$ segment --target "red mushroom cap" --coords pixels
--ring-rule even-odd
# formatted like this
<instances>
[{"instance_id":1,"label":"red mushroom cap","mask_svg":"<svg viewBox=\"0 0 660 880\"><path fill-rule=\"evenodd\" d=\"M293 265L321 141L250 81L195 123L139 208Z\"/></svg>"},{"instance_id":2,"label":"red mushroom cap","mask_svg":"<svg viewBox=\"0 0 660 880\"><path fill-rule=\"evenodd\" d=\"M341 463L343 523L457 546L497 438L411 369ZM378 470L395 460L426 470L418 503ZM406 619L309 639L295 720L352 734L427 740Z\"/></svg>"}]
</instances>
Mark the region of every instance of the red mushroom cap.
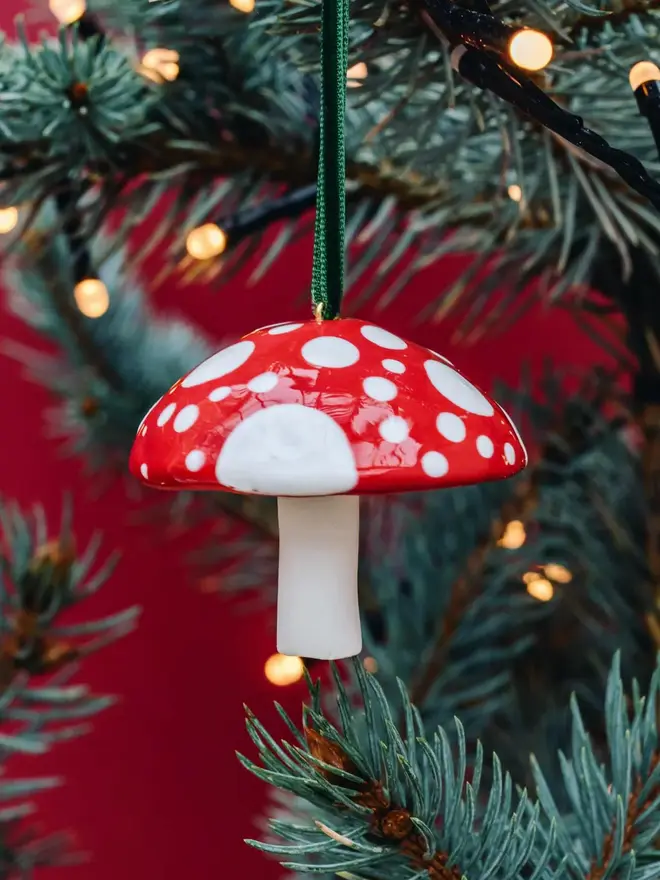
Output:
<instances>
[{"instance_id":1,"label":"red mushroom cap","mask_svg":"<svg viewBox=\"0 0 660 880\"><path fill-rule=\"evenodd\" d=\"M330 321L281 324L259 329L211 357L178 381L148 412L139 428L130 459L131 471L145 483L163 489L227 490L241 493L286 496L381 493L448 487L510 477L525 467L528 458L520 436L504 411L437 353L404 340L372 324L354 318Z\"/></svg>"}]
</instances>

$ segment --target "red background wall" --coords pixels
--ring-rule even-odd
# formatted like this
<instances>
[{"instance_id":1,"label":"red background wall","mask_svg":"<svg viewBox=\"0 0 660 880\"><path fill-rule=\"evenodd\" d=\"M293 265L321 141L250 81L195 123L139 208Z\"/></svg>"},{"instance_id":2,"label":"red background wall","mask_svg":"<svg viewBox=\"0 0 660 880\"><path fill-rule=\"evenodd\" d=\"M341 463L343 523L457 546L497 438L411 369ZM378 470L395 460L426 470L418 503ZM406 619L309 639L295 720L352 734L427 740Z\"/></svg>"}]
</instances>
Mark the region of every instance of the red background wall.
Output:
<instances>
[{"instance_id":1,"label":"red background wall","mask_svg":"<svg viewBox=\"0 0 660 880\"><path fill-rule=\"evenodd\" d=\"M282 691L265 682L262 665L274 648L270 612L241 614L220 596L202 594L181 561L182 544L165 540L161 523L135 523L135 507L128 504L124 487L116 485L99 495L98 480L86 477L80 461L64 460L55 444L44 436L44 411L52 402L46 392L24 380L14 362L0 358L0 402L4 428L0 453L0 494L28 505L41 500L56 524L64 489L73 490L77 531L83 542L96 528L104 531L106 549L121 548L124 556L111 582L87 607L88 616L97 616L138 602L145 610L138 632L88 660L80 676L98 692L119 694L119 704L95 720L93 732L84 739L56 747L50 755L13 765L22 774L57 773L67 780L61 788L40 798L37 822L43 831L71 829L91 860L82 866L43 872L54 880L100 880L232 876L232 868L247 877L274 878L281 874L277 866L242 844L243 837L255 835L253 823L264 803L265 788L239 767L234 750L252 750L243 726L243 702L268 722L273 720L272 699L280 699L295 715L304 691L300 685ZM414 325L412 318L440 281L441 268L417 278L404 298L377 320L382 324L447 354L486 387L497 377L515 384L524 360L537 375L546 356L586 364L602 358L593 345L579 335L566 314L535 308L509 332L458 352L448 344L449 328ZM268 280L245 297L242 278L224 290L165 291L156 297L159 307L187 315L213 338L305 314L305 308L292 309L291 300L308 278L311 244L305 241L275 265ZM3 311L1 336L28 342L30 334ZM9 27L20 0L12 0L0 16L0 26Z\"/></svg>"}]
</instances>

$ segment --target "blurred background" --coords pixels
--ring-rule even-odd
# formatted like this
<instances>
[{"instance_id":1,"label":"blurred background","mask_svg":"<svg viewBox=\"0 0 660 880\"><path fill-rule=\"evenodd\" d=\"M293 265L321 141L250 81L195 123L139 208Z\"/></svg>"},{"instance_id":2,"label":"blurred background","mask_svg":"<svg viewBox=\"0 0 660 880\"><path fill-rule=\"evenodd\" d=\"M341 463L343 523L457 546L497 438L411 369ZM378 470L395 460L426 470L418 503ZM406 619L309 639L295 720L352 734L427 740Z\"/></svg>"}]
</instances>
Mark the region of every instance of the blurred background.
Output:
<instances>
[{"instance_id":1,"label":"blurred background","mask_svg":"<svg viewBox=\"0 0 660 880\"><path fill-rule=\"evenodd\" d=\"M264 667L275 649L273 608L266 605L248 606L223 589L223 572L231 561L217 562L198 576L187 560L202 545L209 545L209 523L179 531L158 510L152 497L138 496L129 476L105 479L88 471L82 459L65 455L49 431L48 413L54 402L48 390L29 380L14 359L0 356L0 379L2 442L0 449L0 492L25 508L40 501L53 521L58 520L65 491L72 493L76 541L83 546L95 531L102 531L106 550L119 549L122 556L108 586L85 604L84 617L98 617L137 603L143 609L138 631L85 660L85 679L97 693L118 695L118 703L95 719L91 735L61 744L40 759L39 773L62 776L66 784L38 796L34 826L45 833L68 829L89 860L78 867L48 868L48 877L84 880L234 876L275 878L283 874L276 864L244 845L243 838L253 836L266 802L266 788L240 767L234 751L250 749L244 726L243 703L276 729L273 699L281 701L297 719L305 689L301 681L283 686L269 680ZM532 384L559 365L594 372L596 367L613 367L606 351L580 330L571 314L538 301L509 329L487 335L472 345L456 342L456 320L425 324L417 318L431 299L467 266L466 257L447 257L413 278L405 294L380 313L366 305L357 314L446 355L483 388L492 389L498 381L519 388L525 375ZM149 287L158 270L158 252L151 257L141 279L149 301L159 314L182 317L217 346L261 325L307 317L308 305L293 294L304 288L311 269L311 239L308 234L289 246L285 258L275 261L263 280L248 287L249 265L224 286L170 281ZM48 344L7 309L3 291L2 338L48 352ZM12 36L15 16L24 10L19 0L6 0L0 12L0 26ZM14 758L11 777L35 773L31 756ZM222 547L224 554L231 559L231 547Z\"/></svg>"}]
</instances>

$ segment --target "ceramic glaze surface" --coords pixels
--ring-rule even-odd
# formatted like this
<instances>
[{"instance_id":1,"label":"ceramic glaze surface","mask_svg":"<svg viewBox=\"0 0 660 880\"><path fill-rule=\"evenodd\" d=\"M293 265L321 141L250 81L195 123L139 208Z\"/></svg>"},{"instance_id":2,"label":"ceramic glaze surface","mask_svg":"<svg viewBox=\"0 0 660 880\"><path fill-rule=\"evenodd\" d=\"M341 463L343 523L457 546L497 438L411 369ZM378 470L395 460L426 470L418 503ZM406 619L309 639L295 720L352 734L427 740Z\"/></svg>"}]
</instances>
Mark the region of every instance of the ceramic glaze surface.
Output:
<instances>
[{"instance_id":1,"label":"ceramic glaze surface","mask_svg":"<svg viewBox=\"0 0 660 880\"><path fill-rule=\"evenodd\" d=\"M519 435L506 413L441 356L374 325L354 318L323 322L289 323L258 329L205 361L176 383L147 413L138 431L129 463L133 473L150 486L167 489L225 490L263 495L298 496L414 491L488 481L512 476L526 466L527 455Z\"/></svg>"}]
</instances>

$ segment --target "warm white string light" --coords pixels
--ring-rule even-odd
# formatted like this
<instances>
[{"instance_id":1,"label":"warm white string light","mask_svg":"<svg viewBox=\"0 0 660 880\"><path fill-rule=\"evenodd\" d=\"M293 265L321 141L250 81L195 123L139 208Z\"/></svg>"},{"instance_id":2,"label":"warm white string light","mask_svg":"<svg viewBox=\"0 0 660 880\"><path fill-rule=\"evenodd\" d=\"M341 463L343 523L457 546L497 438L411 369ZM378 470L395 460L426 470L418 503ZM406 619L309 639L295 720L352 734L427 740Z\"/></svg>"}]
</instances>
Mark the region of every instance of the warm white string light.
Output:
<instances>
[{"instance_id":1,"label":"warm white string light","mask_svg":"<svg viewBox=\"0 0 660 880\"><path fill-rule=\"evenodd\" d=\"M225 251L227 244L227 235L220 227L213 223L208 223L194 229L187 235L186 242L186 250L191 257L198 260L206 260L211 259L220 255Z\"/></svg>"},{"instance_id":2,"label":"warm white string light","mask_svg":"<svg viewBox=\"0 0 660 880\"><path fill-rule=\"evenodd\" d=\"M511 550L518 549L524 545L526 538L526 533L524 525L520 520L513 520L508 523L502 536L498 542L498 546Z\"/></svg>"},{"instance_id":3,"label":"warm white string light","mask_svg":"<svg viewBox=\"0 0 660 880\"><path fill-rule=\"evenodd\" d=\"M565 584L572 582L573 574L563 565L556 563L548 563L543 568L544 573L550 580L556 583Z\"/></svg>"},{"instance_id":4,"label":"warm white string light","mask_svg":"<svg viewBox=\"0 0 660 880\"><path fill-rule=\"evenodd\" d=\"M264 672L265 676L270 683L281 687L288 686L301 680L304 674L304 663L300 657L284 655L277 653L269 657L264 666Z\"/></svg>"},{"instance_id":5,"label":"warm white string light","mask_svg":"<svg viewBox=\"0 0 660 880\"><path fill-rule=\"evenodd\" d=\"M528 594L533 598L543 602L550 601L554 595L554 587L550 580L543 577L539 572L527 572L522 579L526 586Z\"/></svg>"},{"instance_id":6,"label":"warm white string light","mask_svg":"<svg viewBox=\"0 0 660 880\"><path fill-rule=\"evenodd\" d=\"M629 73L629 80L632 91L635 92L639 87L651 82L660 81L660 69L655 63L648 61L642 61L635 64L631 69Z\"/></svg>"},{"instance_id":7,"label":"warm white string light","mask_svg":"<svg viewBox=\"0 0 660 880\"><path fill-rule=\"evenodd\" d=\"M74 297L76 304L83 315L89 318L98 318L105 314L109 307L110 300L108 291L106 285L98 278L85 278L76 284L74 290Z\"/></svg>"},{"instance_id":8,"label":"warm white string light","mask_svg":"<svg viewBox=\"0 0 660 880\"><path fill-rule=\"evenodd\" d=\"M49 9L56 19L63 25L70 25L81 19L86 10L86 5L85 0L49 0Z\"/></svg>"},{"instance_id":9,"label":"warm white string light","mask_svg":"<svg viewBox=\"0 0 660 880\"><path fill-rule=\"evenodd\" d=\"M157 82L167 81L171 82L177 79L180 71L179 64L180 57L178 51L165 48L156 47L146 52L141 61L140 70L142 74Z\"/></svg>"},{"instance_id":10,"label":"warm white string light","mask_svg":"<svg viewBox=\"0 0 660 880\"><path fill-rule=\"evenodd\" d=\"M253 12L255 5L255 0L230 0L230 5L238 11L247 14Z\"/></svg>"},{"instance_id":11,"label":"warm white string light","mask_svg":"<svg viewBox=\"0 0 660 880\"><path fill-rule=\"evenodd\" d=\"M539 71L546 67L552 60L554 52L553 44L549 37L542 32L527 28L523 28L515 33L511 39L508 46L509 55L514 64L523 69L533 72Z\"/></svg>"},{"instance_id":12,"label":"warm white string light","mask_svg":"<svg viewBox=\"0 0 660 880\"><path fill-rule=\"evenodd\" d=\"M652 61L642 61L634 65L629 72L629 81L635 97L640 114L646 119L659 154L660 154L660 68Z\"/></svg>"},{"instance_id":13,"label":"warm white string light","mask_svg":"<svg viewBox=\"0 0 660 880\"><path fill-rule=\"evenodd\" d=\"M19 216L17 208L11 206L4 208L0 208L0 234L7 234L12 231L17 225Z\"/></svg>"},{"instance_id":14,"label":"warm white string light","mask_svg":"<svg viewBox=\"0 0 660 880\"><path fill-rule=\"evenodd\" d=\"M362 62L358 62L347 69L347 87L352 88L356 88L361 87L368 74L368 69L366 63Z\"/></svg>"},{"instance_id":15,"label":"warm white string light","mask_svg":"<svg viewBox=\"0 0 660 880\"><path fill-rule=\"evenodd\" d=\"M520 203L522 200L523 195L522 188L517 184L512 184L507 188L507 193L510 199L515 202Z\"/></svg>"},{"instance_id":16,"label":"warm white string light","mask_svg":"<svg viewBox=\"0 0 660 880\"><path fill-rule=\"evenodd\" d=\"M550 601L553 597L555 592L554 583L567 584L571 582L573 575L565 566L558 563L548 563L542 567L540 571L530 571L525 573L521 578L526 585L527 591L531 597L543 602Z\"/></svg>"}]
</instances>

